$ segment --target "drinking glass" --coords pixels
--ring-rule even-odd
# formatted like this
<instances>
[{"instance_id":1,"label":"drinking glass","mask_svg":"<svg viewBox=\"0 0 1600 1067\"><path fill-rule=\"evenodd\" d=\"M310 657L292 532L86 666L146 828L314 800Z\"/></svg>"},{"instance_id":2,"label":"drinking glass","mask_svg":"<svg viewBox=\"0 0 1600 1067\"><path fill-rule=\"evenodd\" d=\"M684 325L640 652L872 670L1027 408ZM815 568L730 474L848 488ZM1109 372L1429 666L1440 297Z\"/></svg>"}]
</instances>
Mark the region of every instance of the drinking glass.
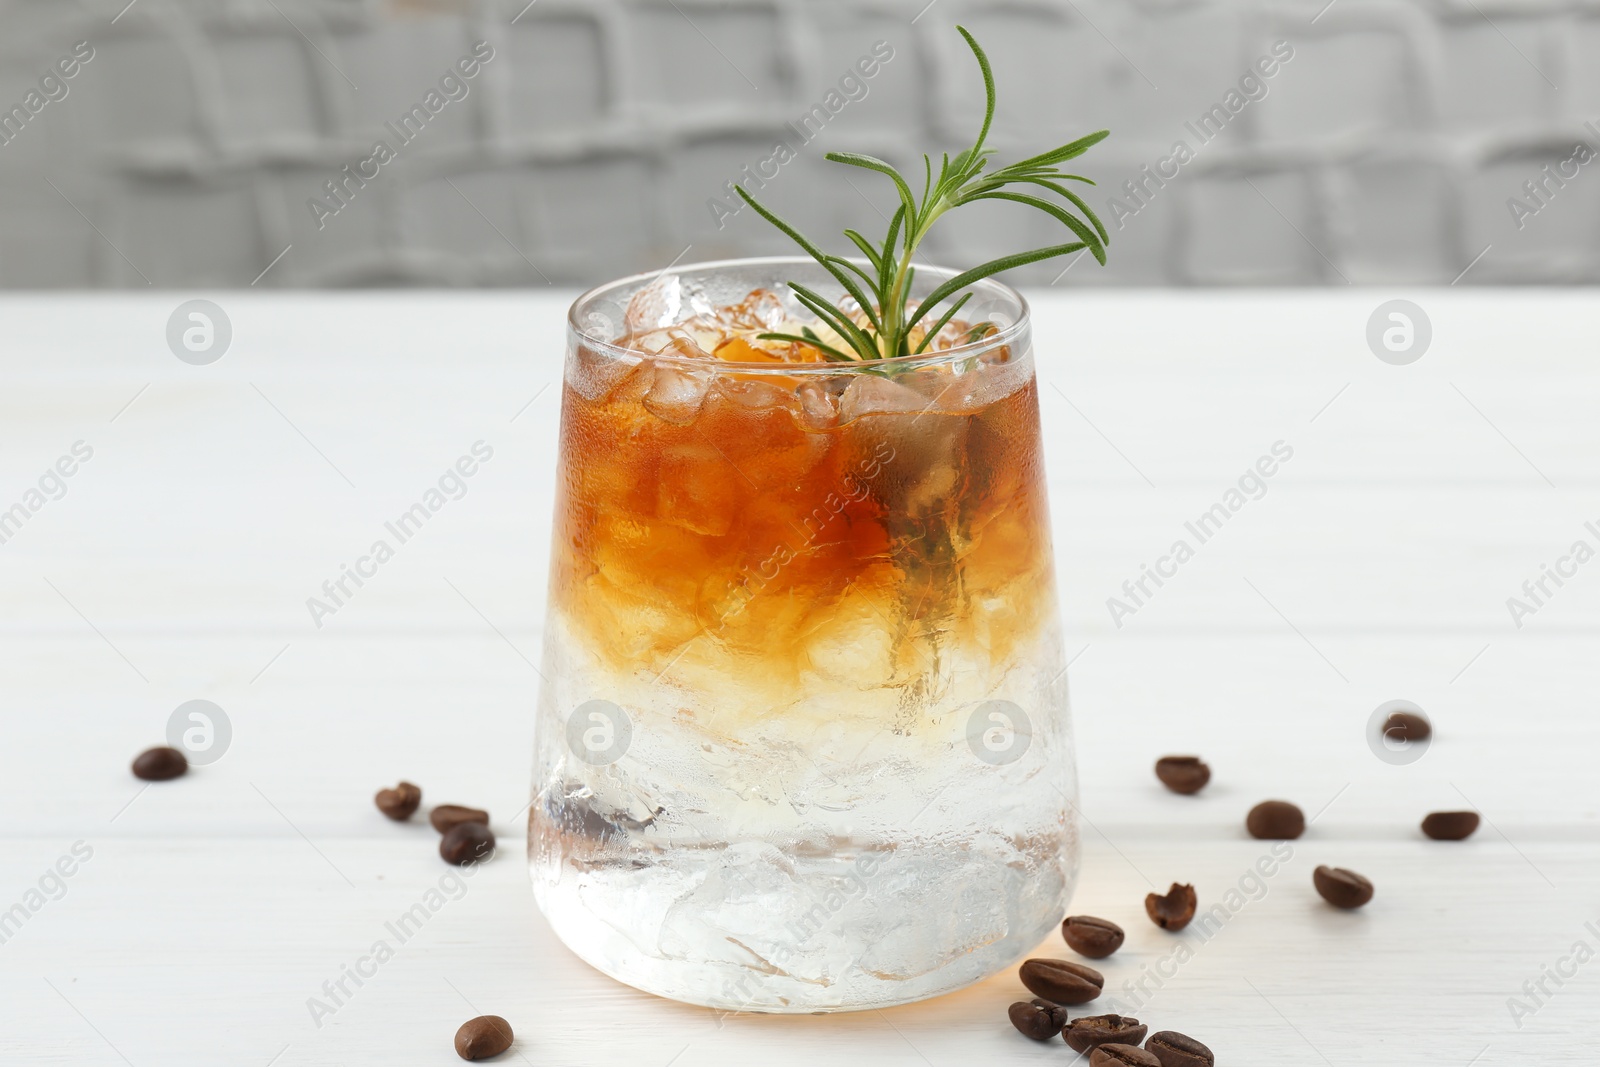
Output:
<instances>
[{"instance_id":1,"label":"drinking glass","mask_svg":"<svg viewBox=\"0 0 1600 1067\"><path fill-rule=\"evenodd\" d=\"M809 1013L885 1007L952 991L1005 968L1036 946L1062 920L1077 874L1076 782L1057 605L1028 306L1016 291L991 279L976 284L963 316L919 356L826 363L810 347L775 356L754 334L812 319L786 292L788 279L840 297L843 291L810 259L774 258L711 263L619 280L583 295L570 309L529 846L536 900L557 934L579 957L622 982L667 998L730 1010ZM919 267L911 295L923 296L954 272Z\"/></svg>"}]
</instances>

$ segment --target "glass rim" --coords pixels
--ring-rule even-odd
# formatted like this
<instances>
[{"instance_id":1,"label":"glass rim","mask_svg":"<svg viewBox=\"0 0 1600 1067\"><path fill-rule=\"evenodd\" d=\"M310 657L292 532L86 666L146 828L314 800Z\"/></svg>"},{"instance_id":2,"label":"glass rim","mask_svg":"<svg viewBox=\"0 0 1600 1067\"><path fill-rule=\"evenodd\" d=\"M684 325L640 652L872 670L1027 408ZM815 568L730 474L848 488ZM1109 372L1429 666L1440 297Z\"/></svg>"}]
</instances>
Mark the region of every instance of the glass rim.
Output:
<instances>
[{"instance_id":1,"label":"glass rim","mask_svg":"<svg viewBox=\"0 0 1600 1067\"><path fill-rule=\"evenodd\" d=\"M826 376L892 369L909 370L977 356L1014 342L1031 324L1031 307L1020 291L992 276L974 282L966 289L990 289L1018 306L1016 320L983 339L934 352L869 360L806 362L740 362L644 352L587 335L579 323L580 313L588 305L614 291L673 273L705 272L760 265L773 266L791 264L822 270L822 266L809 256L785 255L714 260L666 267L625 276L588 289L574 300L567 314L568 334L585 346L614 359L650 360L669 365L711 368L717 373ZM963 272L938 265L916 264L917 277L933 276L948 280ZM865 259L851 257L850 261L864 267L870 266Z\"/></svg>"}]
</instances>

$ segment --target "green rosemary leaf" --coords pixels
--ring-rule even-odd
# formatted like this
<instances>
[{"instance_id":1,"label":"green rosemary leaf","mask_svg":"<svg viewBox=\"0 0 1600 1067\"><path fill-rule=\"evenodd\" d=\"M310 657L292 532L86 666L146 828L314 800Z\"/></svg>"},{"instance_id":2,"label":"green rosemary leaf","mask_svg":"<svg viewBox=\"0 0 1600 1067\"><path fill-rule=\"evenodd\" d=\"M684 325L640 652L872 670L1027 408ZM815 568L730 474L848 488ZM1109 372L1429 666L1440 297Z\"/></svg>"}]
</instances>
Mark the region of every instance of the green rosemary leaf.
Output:
<instances>
[{"instance_id":1,"label":"green rosemary leaf","mask_svg":"<svg viewBox=\"0 0 1600 1067\"><path fill-rule=\"evenodd\" d=\"M970 298L973 294L969 292L953 303L947 311L935 324L926 331L922 340L913 354L919 354L926 349L936 336Z\"/></svg>"},{"instance_id":2,"label":"green rosemary leaf","mask_svg":"<svg viewBox=\"0 0 1600 1067\"><path fill-rule=\"evenodd\" d=\"M878 303L867 296L867 291L846 274L835 273L844 285L847 291L862 309L875 330L881 332L882 326L876 308ZM871 287L875 288L875 280L857 265L840 257L826 256L823 266L833 265L856 273Z\"/></svg>"},{"instance_id":3,"label":"green rosemary leaf","mask_svg":"<svg viewBox=\"0 0 1600 1067\"><path fill-rule=\"evenodd\" d=\"M975 155L981 151L992 121L996 103L996 89L992 70L986 55L970 32L958 24L956 28L973 52L980 68L984 82L986 98L985 118L972 151Z\"/></svg>"},{"instance_id":4,"label":"green rosemary leaf","mask_svg":"<svg viewBox=\"0 0 1600 1067\"><path fill-rule=\"evenodd\" d=\"M790 288L797 299L849 342L851 346L865 358L873 358L877 353L877 345L851 318L813 290L790 281Z\"/></svg>"},{"instance_id":5,"label":"green rosemary leaf","mask_svg":"<svg viewBox=\"0 0 1600 1067\"><path fill-rule=\"evenodd\" d=\"M909 186L903 177L888 163L877 158L855 153L841 152L828 152L825 157L827 160L874 171L890 177L895 185L903 207L909 212L916 211L916 204Z\"/></svg>"},{"instance_id":6,"label":"green rosemary leaf","mask_svg":"<svg viewBox=\"0 0 1600 1067\"><path fill-rule=\"evenodd\" d=\"M1080 241L1068 244L1048 247L998 258L955 276L934 289L921 303L906 324L908 330L939 303L954 293L978 280L1006 270L1077 251L1086 247L1086 243Z\"/></svg>"},{"instance_id":7,"label":"green rosemary leaf","mask_svg":"<svg viewBox=\"0 0 1600 1067\"><path fill-rule=\"evenodd\" d=\"M1011 181L1034 184L1051 190L1073 203L1088 219L1095 227L1100 236L1102 243L1110 243L1109 234L1091 208L1080 196L1057 183L1046 178L1031 175L1016 178ZM980 191L990 191L987 187Z\"/></svg>"},{"instance_id":8,"label":"green rosemary leaf","mask_svg":"<svg viewBox=\"0 0 1600 1067\"><path fill-rule=\"evenodd\" d=\"M860 233L852 229L844 229L844 235L855 244L876 270L879 270L881 276L882 263L877 251Z\"/></svg>"},{"instance_id":9,"label":"green rosemary leaf","mask_svg":"<svg viewBox=\"0 0 1600 1067\"><path fill-rule=\"evenodd\" d=\"M832 361L860 362L862 357L857 355L845 352L824 343L812 328L804 325L801 331L804 338Z\"/></svg>"},{"instance_id":10,"label":"green rosemary leaf","mask_svg":"<svg viewBox=\"0 0 1600 1067\"><path fill-rule=\"evenodd\" d=\"M860 330L844 313L810 289L791 281L790 288L797 301L811 310L832 329L847 340L853 340L850 333L851 329Z\"/></svg>"},{"instance_id":11,"label":"green rosemary leaf","mask_svg":"<svg viewBox=\"0 0 1600 1067\"><path fill-rule=\"evenodd\" d=\"M1077 157L1109 136L1110 130L1101 130L1070 143L1010 165L1018 169L1041 165L1053 165Z\"/></svg>"},{"instance_id":12,"label":"green rosemary leaf","mask_svg":"<svg viewBox=\"0 0 1600 1067\"><path fill-rule=\"evenodd\" d=\"M829 262L829 256L788 224L762 205L741 186L736 185L733 190L761 216L783 232L798 244L815 260L832 274L848 292L855 284L848 274Z\"/></svg>"},{"instance_id":13,"label":"green rosemary leaf","mask_svg":"<svg viewBox=\"0 0 1600 1067\"><path fill-rule=\"evenodd\" d=\"M887 300L897 266L895 260L895 245L907 216L905 209L901 206L890 221L879 264L880 277L877 289L881 299Z\"/></svg>"},{"instance_id":14,"label":"green rosemary leaf","mask_svg":"<svg viewBox=\"0 0 1600 1067\"><path fill-rule=\"evenodd\" d=\"M830 262L850 271L862 279L871 290L875 290L878 281L873 275L869 274L858 264L848 259L829 255Z\"/></svg>"},{"instance_id":15,"label":"green rosemary leaf","mask_svg":"<svg viewBox=\"0 0 1600 1067\"><path fill-rule=\"evenodd\" d=\"M1078 207L1093 226L1101 239L1102 247L1110 242L1110 235L1104 225L1089 205L1076 195L1069 193L1065 193L1068 199ZM1103 255L1097 259L1104 266L1105 260Z\"/></svg>"},{"instance_id":16,"label":"green rosemary leaf","mask_svg":"<svg viewBox=\"0 0 1600 1067\"><path fill-rule=\"evenodd\" d=\"M985 187L998 187L1015 182L1022 181L1036 182L1041 181L1075 181L1094 186L1096 182L1082 176L1069 174L1048 168L1012 172L1008 167L1007 171L991 173L971 187L975 189Z\"/></svg>"},{"instance_id":17,"label":"green rosemary leaf","mask_svg":"<svg viewBox=\"0 0 1600 1067\"><path fill-rule=\"evenodd\" d=\"M1040 198L1026 194L996 191L975 196L972 200L1002 200L1024 204L1049 214L1068 227L1089 246L1091 253L1103 266L1106 260L1104 246L1097 233L1087 225L1063 209Z\"/></svg>"},{"instance_id":18,"label":"green rosemary leaf","mask_svg":"<svg viewBox=\"0 0 1600 1067\"><path fill-rule=\"evenodd\" d=\"M1109 233L1092 209L1080 196L1060 185L1043 179L1026 179L1051 189L1074 204L1079 209L1095 228L1100 237L1103 244L1109 244L1110 240Z\"/></svg>"},{"instance_id":19,"label":"green rosemary leaf","mask_svg":"<svg viewBox=\"0 0 1600 1067\"><path fill-rule=\"evenodd\" d=\"M1029 169L1012 173L1010 167L1004 172L997 172L986 177L978 184L1008 183L1012 181L1052 180L1057 181L1076 181L1092 186L1097 184L1092 180L1080 175L1070 174L1050 168Z\"/></svg>"},{"instance_id":20,"label":"green rosemary leaf","mask_svg":"<svg viewBox=\"0 0 1600 1067\"><path fill-rule=\"evenodd\" d=\"M858 358L842 353L837 349L821 341L815 333L806 327L803 336L776 332L766 332L755 335L760 339L782 341L806 345L818 349L829 361L842 362L855 362Z\"/></svg>"},{"instance_id":21,"label":"green rosemary leaf","mask_svg":"<svg viewBox=\"0 0 1600 1067\"><path fill-rule=\"evenodd\" d=\"M844 325L846 317L838 308L822 299L811 290L791 281L790 288L797 301L811 310L832 329L848 339L847 331L848 327Z\"/></svg>"}]
</instances>

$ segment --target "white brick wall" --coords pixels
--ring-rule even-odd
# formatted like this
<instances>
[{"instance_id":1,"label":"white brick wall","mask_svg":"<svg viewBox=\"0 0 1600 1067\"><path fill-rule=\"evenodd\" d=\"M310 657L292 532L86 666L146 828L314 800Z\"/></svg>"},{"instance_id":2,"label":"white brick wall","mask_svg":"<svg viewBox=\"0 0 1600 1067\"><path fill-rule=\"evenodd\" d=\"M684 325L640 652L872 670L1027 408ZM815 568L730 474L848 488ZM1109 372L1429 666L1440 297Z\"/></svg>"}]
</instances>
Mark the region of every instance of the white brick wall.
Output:
<instances>
[{"instance_id":1,"label":"white brick wall","mask_svg":"<svg viewBox=\"0 0 1600 1067\"><path fill-rule=\"evenodd\" d=\"M951 24L968 24L997 61L1001 98L994 143L1005 152L1029 151L1105 125L1114 135L1080 165L1101 183L1096 208L1183 137L1198 153L1114 233L1109 268L1075 263L1063 285L1448 283L1479 256L1462 283L1600 280L1600 165L1584 166L1518 227L1508 201L1600 124L1600 3L1500 0L1244 2L1240 0L650 0L188 0L15 0L0 3L0 108L9 112L78 40L90 41L95 57L0 150L0 284L10 287L237 286L266 286L582 284L672 261L787 250L782 238L746 211L719 228L705 202L744 165L771 156L774 141L879 39L896 55L767 188L764 199L829 244L843 225L875 230L892 199L882 182L822 161L829 148L868 150L909 167L921 150L957 150L970 135L980 98L974 69ZM479 39L496 49L464 100L450 103L320 230L307 204L344 165L355 163ZM1023 208L990 204L949 217L930 241L929 258L956 263L1060 236ZM1295 53L1213 141L1201 146L1187 128L1280 39ZM1050 281L1065 264L1037 266L1021 280Z\"/></svg>"}]
</instances>

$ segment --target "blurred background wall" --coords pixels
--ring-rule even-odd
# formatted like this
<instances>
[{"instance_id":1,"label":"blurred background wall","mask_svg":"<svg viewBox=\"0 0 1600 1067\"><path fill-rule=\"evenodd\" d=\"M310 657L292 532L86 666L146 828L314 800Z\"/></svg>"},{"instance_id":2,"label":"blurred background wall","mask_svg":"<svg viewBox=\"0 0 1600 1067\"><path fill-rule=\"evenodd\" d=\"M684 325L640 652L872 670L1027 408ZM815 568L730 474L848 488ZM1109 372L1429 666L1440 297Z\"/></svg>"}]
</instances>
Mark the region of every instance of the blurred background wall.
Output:
<instances>
[{"instance_id":1,"label":"blurred background wall","mask_svg":"<svg viewBox=\"0 0 1600 1067\"><path fill-rule=\"evenodd\" d=\"M823 161L831 149L865 150L920 171L920 151L958 150L975 132L982 85L952 23L969 25L995 61L1001 94L993 144L1007 154L1035 151L1104 126L1114 135L1077 164L1102 184L1088 198L1112 228L1111 265L1046 263L1012 280L1080 285L1163 285L1574 282L1600 277L1600 166L1577 161L1579 143L1600 144L1600 4L1506 0L1262 3L1239 0L859 0L8 0L0 19L0 286L135 287L585 284L667 263L788 250L784 239L747 210L729 216L727 182L765 169L764 201L834 247L842 226L876 230L893 199L884 180ZM983 204L940 223L927 258L966 264L985 254L1063 240L1034 211ZM493 52L469 78L460 73L480 40ZM372 161L380 139L394 158Z\"/></svg>"}]
</instances>

